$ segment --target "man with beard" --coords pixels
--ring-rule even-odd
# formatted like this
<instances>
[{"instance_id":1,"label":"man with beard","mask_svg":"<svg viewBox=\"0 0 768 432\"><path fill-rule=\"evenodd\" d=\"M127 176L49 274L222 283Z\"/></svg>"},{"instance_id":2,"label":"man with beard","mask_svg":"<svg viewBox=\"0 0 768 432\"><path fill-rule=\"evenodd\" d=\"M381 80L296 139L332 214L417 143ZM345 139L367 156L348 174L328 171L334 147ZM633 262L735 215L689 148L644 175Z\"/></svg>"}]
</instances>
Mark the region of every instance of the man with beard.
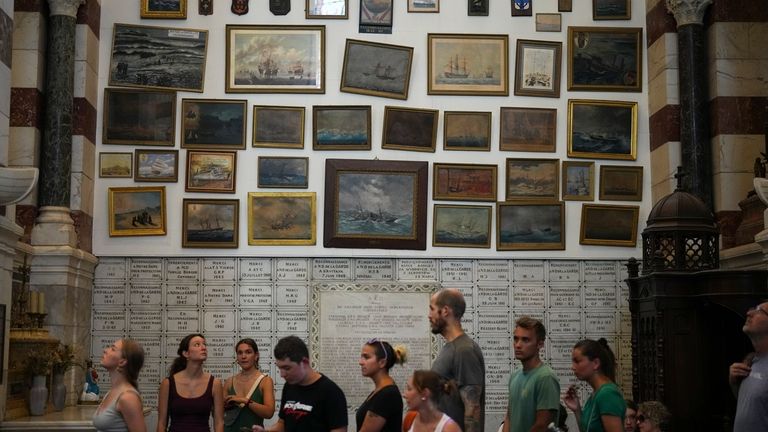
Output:
<instances>
[{"instance_id":1,"label":"man with beard","mask_svg":"<svg viewBox=\"0 0 768 432\"><path fill-rule=\"evenodd\" d=\"M755 350L754 357L750 355L745 361L732 364L729 370L729 382L733 391L737 398L737 406L733 432L742 432L768 431L768 371L768 300L747 310L746 321L742 330L750 339Z\"/></svg>"},{"instance_id":2,"label":"man with beard","mask_svg":"<svg viewBox=\"0 0 768 432\"><path fill-rule=\"evenodd\" d=\"M457 289L443 289L432 295L430 303L429 318L432 333L442 335L446 342L432 365L432 370L447 380L455 381L459 391L445 397L440 401L439 409L459 424L465 432L484 431L485 383L485 369L483 356L480 347L462 330L461 319L467 307L463 296Z\"/></svg>"}]
</instances>

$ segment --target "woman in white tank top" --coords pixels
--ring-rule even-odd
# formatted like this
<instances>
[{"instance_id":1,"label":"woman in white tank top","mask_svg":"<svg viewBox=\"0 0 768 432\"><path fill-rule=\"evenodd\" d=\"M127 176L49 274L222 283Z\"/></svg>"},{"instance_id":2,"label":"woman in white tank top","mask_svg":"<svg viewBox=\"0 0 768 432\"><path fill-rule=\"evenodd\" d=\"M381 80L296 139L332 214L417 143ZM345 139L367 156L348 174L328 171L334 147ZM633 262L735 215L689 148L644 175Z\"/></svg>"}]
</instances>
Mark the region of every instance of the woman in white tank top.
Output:
<instances>
[{"instance_id":1,"label":"woman in white tank top","mask_svg":"<svg viewBox=\"0 0 768 432\"><path fill-rule=\"evenodd\" d=\"M446 382L435 372L427 370L417 370L408 380L405 391L403 395L409 410L415 410L417 414L408 432L461 432L461 429L457 423L437 408L437 403L442 396L458 390L452 381Z\"/></svg>"},{"instance_id":2,"label":"woman in white tank top","mask_svg":"<svg viewBox=\"0 0 768 432\"><path fill-rule=\"evenodd\" d=\"M105 348L101 360L101 364L109 374L112 389L107 393L93 416L93 424L98 432L146 432L146 429L141 399L137 390L137 379L144 362L144 353L142 347L132 339L119 339L111 346Z\"/></svg>"}]
</instances>

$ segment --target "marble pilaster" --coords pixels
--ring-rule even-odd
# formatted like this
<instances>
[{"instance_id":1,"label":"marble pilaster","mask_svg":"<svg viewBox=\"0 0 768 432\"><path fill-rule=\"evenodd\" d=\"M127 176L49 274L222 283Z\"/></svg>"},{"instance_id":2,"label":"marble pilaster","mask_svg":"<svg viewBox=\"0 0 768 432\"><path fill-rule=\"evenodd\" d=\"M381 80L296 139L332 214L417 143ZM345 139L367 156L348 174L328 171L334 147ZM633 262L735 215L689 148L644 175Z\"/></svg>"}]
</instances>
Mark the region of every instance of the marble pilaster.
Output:
<instances>
[{"instance_id":1,"label":"marble pilaster","mask_svg":"<svg viewBox=\"0 0 768 432\"><path fill-rule=\"evenodd\" d=\"M12 289L11 291L14 258L16 254L16 245L19 238L23 233L23 228L17 225L6 217L0 216L0 287L4 287L0 292L0 304L6 305L5 316L5 320L3 328L5 333L2 339L5 345L3 351L3 358L0 359L0 373L4 378L0 387L0 419L4 419L6 410L7 383L9 343L9 334L11 313L12 297Z\"/></svg>"}]
</instances>

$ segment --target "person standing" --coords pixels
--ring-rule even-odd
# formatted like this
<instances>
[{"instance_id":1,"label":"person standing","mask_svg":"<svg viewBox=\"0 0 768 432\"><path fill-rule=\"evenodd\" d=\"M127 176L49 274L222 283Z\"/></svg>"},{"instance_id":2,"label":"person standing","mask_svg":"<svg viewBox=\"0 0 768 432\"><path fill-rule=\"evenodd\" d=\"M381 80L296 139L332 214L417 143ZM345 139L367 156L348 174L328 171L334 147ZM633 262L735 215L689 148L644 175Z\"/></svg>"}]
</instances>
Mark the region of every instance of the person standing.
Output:
<instances>
[{"instance_id":1,"label":"person standing","mask_svg":"<svg viewBox=\"0 0 768 432\"><path fill-rule=\"evenodd\" d=\"M438 401L456 391L455 382L442 379L436 372L429 370L416 370L408 380L403 395L409 410L416 413L408 432L461 432L460 426L450 417L438 409Z\"/></svg>"},{"instance_id":2,"label":"person standing","mask_svg":"<svg viewBox=\"0 0 768 432\"><path fill-rule=\"evenodd\" d=\"M754 356L749 356L747 360L732 364L729 369L729 382L733 392L737 399L737 405L733 432L741 432L764 431L768 430L768 376L768 300L749 309L742 330L750 338L755 352Z\"/></svg>"},{"instance_id":3,"label":"person standing","mask_svg":"<svg viewBox=\"0 0 768 432\"><path fill-rule=\"evenodd\" d=\"M513 335L513 346L515 358L521 362L522 368L511 375L509 381L509 389L508 406L504 423L503 432L546 432L550 423L558 424L558 414L560 407L560 387L559 382L552 369L541 360L540 351L544 346L546 335L546 329L540 321L524 315L516 321L516 325Z\"/></svg>"},{"instance_id":4,"label":"person standing","mask_svg":"<svg viewBox=\"0 0 768 432\"><path fill-rule=\"evenodd\" d=\"M144 352L142 346L130 339L119 339L110 346L104 349L100 364L109 374L111 388L99 405L93 417L94 428L99 432L146 432L142 402L137 389L138 385L138 376L144 362Z\"/></svg>"},{"instance_id":5,"label":"person standing","mask_svg":"<svg viewBox=\"0 0 768 432\"><path fill-rule=\"evenodd\" d=\"M368 341L362 348L359 361L362 375L371 379L375 387L358 409L356 413L357 432L399 432L402 426L403 402L399 389L394 380L389 374L389 370L396 364L402 364L405 360L406 353L403 347L394 348L387 342L375 338Z\"/></svg>"},{"instance_id":6,"label":"person standing","mask_svg":"<svg viewBox=\"0 0 768 432\"><path fill-rule=\"evenodd\" d=\"M269 419L273 416L275 409L274 387L272 378L261 372L258 367L259 351L256 342L250 338L243 338L235 346L237 362L241 369L239 373L229 378L225 383L225 432L240 432L243 427L250 428L254 425L263 425L265 419ZM226 416L231 416L228 422Z\"/></svg>"},{"instance_id":7,"label":"person standing","mask_svg":"<svg viewBox=\"0 0 768 432\"><path fill-rule=\"evenodd\" d=\"M466 306L463 295L456 289L443 289L432 295L429 310L429 319L432 333L441 335L446 342L432 365L432 370L446 380L454 380L459 391L440 399L439 409L455 420L465 432L482 432L484 428L485 384L485 368L483 356L480 347L463 330L461 322Z\"/></svg>"}]
</instances>

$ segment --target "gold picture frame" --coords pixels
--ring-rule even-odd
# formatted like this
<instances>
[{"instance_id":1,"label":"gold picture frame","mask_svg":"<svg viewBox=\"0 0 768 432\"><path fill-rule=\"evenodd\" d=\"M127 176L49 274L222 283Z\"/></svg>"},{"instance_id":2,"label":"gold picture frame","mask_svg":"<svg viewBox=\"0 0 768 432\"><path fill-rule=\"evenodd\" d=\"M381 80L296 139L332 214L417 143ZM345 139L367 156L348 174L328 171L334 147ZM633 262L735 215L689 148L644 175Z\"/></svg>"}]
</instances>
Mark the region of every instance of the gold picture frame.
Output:
<instances>
[{"instance_id":1,"label":"gold picture frame","mask_svg":"<svg viewBox=\"0 0 768 432\"><path fill-rule=\"evenodd\" d=\"M639 206L606 205L596 204L583 204L581 215L580 244L587 245L630 247L636 247L639 211Z\"/></svg>"},{"instance_id":2,"label":"gold picture frame","mask_svg":"<svg viewBox=\"0 0 768 432\"><path fill-rule=\"evenodd\" d=\"M108 189L109 229L109 237L134 236L149 236L166 235L166 217L165 186L160 187L117 187Z\"/></svg>"},{"instance_id":3,"label":"gold picture frame","mask_svg":"<svg viewBox=\"0 0 768 432\"><path fill-rule=\"evenodd\" d=\"M316 245L316 192L248 192L248 245L269 245L273 246L286 245Z\"/></svg>"},{"instance_id":4,"label":"gold picture frame","mask_svg":"<svg viewBox=\"0 0 768 432\"><path fill-rule=\"evenodd\" d=\"M141 0L140 15L142 19L187 19L187 0L175 0L160 2L155 2L152 0ZM161 3L163 7L158 7L153 3Z\"/></svg>"},{"instance_id":5,"label":"gold picture frame","mask_svg":"<svg viewBox=\"0 0 768 432\"><path fill-rule=\"evenodd\" d=\"M637 102L601 100L568 100L567 142L568 147L567 152L568 157L578 158L599 159L636 160L637 150L638 106Z\"/></svg>"}]
</instances>

